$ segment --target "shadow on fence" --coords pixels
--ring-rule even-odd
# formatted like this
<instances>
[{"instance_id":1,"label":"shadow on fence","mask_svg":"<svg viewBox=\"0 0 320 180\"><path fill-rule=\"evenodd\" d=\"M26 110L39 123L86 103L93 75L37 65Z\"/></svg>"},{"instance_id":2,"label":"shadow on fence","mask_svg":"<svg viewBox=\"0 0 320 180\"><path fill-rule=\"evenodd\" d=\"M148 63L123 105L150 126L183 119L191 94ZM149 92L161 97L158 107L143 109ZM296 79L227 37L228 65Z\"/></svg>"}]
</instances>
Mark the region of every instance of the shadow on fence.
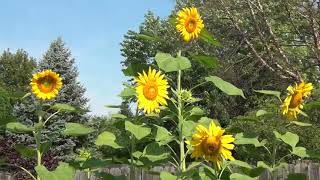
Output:
<instances>
[{"instance_id":1,"label":"shadow on fence","mask_svg":"<svg viewBox=\"0 0 320 180\"><path fill-rule=\"evenodd\" d=\"M308 180L320 180L320 164L318 163L314 163L310 161L297 161L297 163L295 164L290 164L287 169L283 169L279 170L276 174L277 174L276 180L285 180L287 177L289 173L301 173L306 175ZM159 180L159 175L150 172L160 172L164 171L173 172L176 170L171 166L157 166L159 167L155 167L150 171L148 171L140 169L136 169L135 174L135 179L138 180ZM125 165L121 165L119 166L115 166L108 168L103 169L103 172L106 172L111 174L117 176L123 175L127 177L127 179L130 179L130 170L129 166ZM15 178L9 174L4 172L0 172L0 180L15 180ZM81 172L78 171L75 176L74 180L88 180L85 173ZM268 180L269 173L265 173L261 175L260 180ZM98 180L94 177L90 177L92 178L89 180Z\"/></svg>"}]
</instances>

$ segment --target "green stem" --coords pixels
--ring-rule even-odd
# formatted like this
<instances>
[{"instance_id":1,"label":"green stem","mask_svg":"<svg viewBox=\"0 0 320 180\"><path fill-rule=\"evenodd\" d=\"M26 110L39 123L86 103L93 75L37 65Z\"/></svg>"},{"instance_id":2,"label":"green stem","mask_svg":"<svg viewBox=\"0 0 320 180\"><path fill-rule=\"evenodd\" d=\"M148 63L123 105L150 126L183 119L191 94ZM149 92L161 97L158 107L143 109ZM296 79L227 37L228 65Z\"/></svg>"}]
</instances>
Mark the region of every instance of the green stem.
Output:
<instances>
[{"instance_id":1,"label":"green stem","mask_svg":"<svg viewBox=\"0 0 320 180\"><path fill-rule=\"evenodd\" d=\"M41 164L42 155L40 150L41 146L41 131L42 127L39 127L39 129L37 129L33 132L36 143L37 153L37 166L40 166ZM39 115L39 124L43 123L42 122L42 117L43 116ZM37 180L40 180L40 176L38 174L37 176Z\"/></svg>"},{"instance_id":2,"label":"green stem","mask_svg":"<svg viewBox=\"0 0 320 180\"><path fill-rule=\"evenodd\" d=\"M183 105L182 100L180 95L181 89L181 75L182 73L180 69L178 72L177 83L178 101L178 122L179 133L180 151L180 169L183 173L186 169L185 158L184 159L185 155L184 142L184 137L182 133L182 128L184 119L183 118L182 113Z\"/></svg>"},{"instance_id":3,"label":"green stem","mask_svg":"<svg viewBox=\"0 0 320 180\"><path fill-rule=\"evenodd\" d=\"M134 159L133 154L135 151L135 138L133 134L131 134L131 139L130 137L131 142L130 157L131 161L130 162L130 178L131 180L135 180L135 174ZM135 115L134 120L136 121L138 118L139 110L137 106Z\"/></svg>"}]
</instances>

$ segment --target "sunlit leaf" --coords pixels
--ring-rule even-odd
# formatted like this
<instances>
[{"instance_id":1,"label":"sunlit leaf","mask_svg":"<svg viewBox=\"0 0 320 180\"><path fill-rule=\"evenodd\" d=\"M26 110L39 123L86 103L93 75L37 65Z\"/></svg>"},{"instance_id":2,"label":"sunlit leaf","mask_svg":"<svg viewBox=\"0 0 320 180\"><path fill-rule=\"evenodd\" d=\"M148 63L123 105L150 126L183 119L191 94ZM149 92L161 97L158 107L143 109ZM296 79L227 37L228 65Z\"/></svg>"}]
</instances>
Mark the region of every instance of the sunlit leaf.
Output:
<instances>
[{"instance_id":1,"label":"sunlit leaf","mask_svg":"<svg viewBox=\"0 0 320 180\"><path fill-rule=\"evenodd\" d=\"M125 121L125 129L134 135L137 140L141 140L143 138L147 136L151 133L151 129L147 127L142 126L144 125L139 125L133 124L133 123L129 121Z\"/></svg>"},{"instance_id":2,"label":"sunlit leaf","mask_svg":"<svg viewBox=\"0 0 320 180\"><path fill-rule=\"evenodd\" d=\"M136 91L134 87L130 86L128 86L124 88L119 95L119 96L123 98L127 98L134 97L136 95Z\"/></svg>"},{"instance_id":3,"label":"sunlit leaf","mask_svg":"<svg viewBox=\"0 0 320 180\"><path fill-rule=\"evenodd\" d=\"M152 162L154 162L162 160L169 158L170 154L168 150L163 146L161 146L157 143L151 143L146 146L143 152L143 156Z\"/></svg>"},{"instance_id":4,"label":"sunlit leaf","mask_svg":"<svg viewBox=\"0 0 320 180\"><path fill-rule=\"evenodd\" d=\"M114 134L110 132L106 131L105 131L101 133L97 138L95 142L95 143L97 146L101 146L104 145L109 146L116 149L123 148L123 147L116 143L116 138Z\"/></svg>"},{"instance_id":5,"label":"sunlit leaf","mask_svg":"<svg viewBox=\"0 0 320 180\"><path fill-rule=\"evenodd\" d=\"M30 127L18 122L13 122L6 124L6 129L12 132L17 133L30 133L35 130L34 129L33 127Z\"/></svg>"},{"instance_id":6,"label":"sunlit leaf","mask_svg":"<svg viewBox=\"0 0 320 180\"><path fill-rule=\"evenodd\" d=\"M258 117L262 116L268 113L267 111L263 110L258 110L256 114L257 118Z\"/></svg>"},{"instance_id":7,"label":"sunlit leaf","mask_svg":"<svg viewBox=\"0 0 320 180\"><path fill-rule=\"evenodd\" d=\"M218 68L219 66L219 62L217 57L213 56L198 55L194 55L193 57L192 55L192 59L200 63L206 68Z\"/></svg>"},{"instance_id":8,"label":"sunlit leaf","mask_svg":"<svg viewBox=\"0 0 320 180\"><path fill-rule=\"evenodd\" d=\"M276 97L281 101L280 94L281 96L281 92L277 91L267 90L254 90L254 91L259 93L268 95L272 95Z\"/></svg>"},{"instance_id":9,"label":"sunlit leaf","mask_svg":"<svg viewBox=\"0 0 320 180\"><path fill-rule=\"evenodd\" d=\"M157 130L155 139L160 145L164 145L170 142L171 140L172 142L173 137L171 133L165 128L160 126L157 126Z\"/></svg>"},{"instance_id":10,"label":"sunlit leaf","mask_svg":"<svg viewBox=\"0 0 320 180\"><path fill-rule=\"evenodd\" d=\"M249 144L256 146L254 147L259 147L264 146L266 142L263 141L259 142L258 138L254 136L242 133L238 133L238 135L237 133L235 137L235 141L234 143L238 145L251 145Z\"/></svg>"},{"instance_id":11,"label":"sunlit leaf","mask_svg":"<svg viewBox=\"0 0 320 180\"><path fill-rule=\"evenodd\" d=\"M68 112L72 112L77 111L75 110L77 109L72 106L68 104L57 103L55 104L54 104L51 108L58 111L59 109L59 111Z\"/></svg>"},{"instance_id":12,"label":"sunlit leaf","mask_svg":"<svg viewBox=\"0 0 320 180\"><path fill-rule=\"evenodd\" d=\"M53 171L48 171L45 166L40 165L36 166L35 169L37 173L40 177L41 179L46 180L70 180L74 178L75 173L75 169L67 164L67 163L60 162L58 167Z\"/></svg>"},{"instance_id":13,"label":"sunlit leaf","mask_svg":"<svg viewBox=\"0 0 320 180\"><path fill-rule=\"evenodd\" d=\"M230 180L256 180L259 178L255 177L255 178L245 175L237 173L234 173L230 175Z\"/></svg>"},{"instance_id":14,"label":"sunlit leaf","mask_svg":"<svg viewBox=\"0 0 320 180\"><path fill-rule=\"evenodd\" d=\"M202 30L199 36L201 40L202 40L214 46L221 47L221 45L218 40L213 37L207 30L203 29Z\"/></svg>"},{"instance_id":15,"label":"sunlit leaf","mask_svg":"<svg viewBox=\"0 0 320 180\"><path fill-rule=\"evenodd\" d=\"M164 171L163 170L160 174L160 180L177 180L178 179L177 176L175 176L168 172Z\"/></svg>"},{"instance_id":16,"label":"sunlit leaf","mask_svg":"<svg viewBox=\"0 0 320 180\"><path fill-rule=\"evenodd\" d=\"M293 147L292 155L293 154L294 154L302 158L310 157L307 152L306 148L302 147Z\"/></svg>"},{"instance_id":17,"label":"sunlit leaf","mask_svg":"<svg viewBox=\"0 0 320 180\"><path fill-rule=\"evenodd\" d=\"M216 76L210 76L205 78L206 80L212 82L215 86L228 95L235 95L242 96L244 99L245 97L242 90L236 87L230 83L225 81L220 78Z\"/></svg>"},{"instance_id":18,"label":"sunlit leaf","mask_svg":"<svg viewBox=\"0 0 320 180\"><path fill-rule=\"evenodd\" d=\"M189 60L185 57L179 56L181 57L173 57L169 54L165 53L157 53L155 57L157 64L160 68L166 72L172 72L180 70L184 70L190 68L191 66L191 64Z\"/></svg>"},{"instance_id":19,"label":"sunlit leaf","mask_svg":"<svg viewBox=\"0 0 320 180\"><path fill-rule=\"evenodd\" d=\"M69 136L82 136L87 135L95 131L94 130L94 129L78 123L66 123L66 128L63 132L64 135Z\"/></svg>"},{"instance_id":20,"label":"sunlit leaf","mask_svg":"<svg viewBox=\"0 0 320 180\"><path fill-rule=\"evenodd\" d=\"M312 124L302 122L298 121L290 121L290 123L300 126L306 127L307 126L312 126Z\"/></svg>"}]
</instances>

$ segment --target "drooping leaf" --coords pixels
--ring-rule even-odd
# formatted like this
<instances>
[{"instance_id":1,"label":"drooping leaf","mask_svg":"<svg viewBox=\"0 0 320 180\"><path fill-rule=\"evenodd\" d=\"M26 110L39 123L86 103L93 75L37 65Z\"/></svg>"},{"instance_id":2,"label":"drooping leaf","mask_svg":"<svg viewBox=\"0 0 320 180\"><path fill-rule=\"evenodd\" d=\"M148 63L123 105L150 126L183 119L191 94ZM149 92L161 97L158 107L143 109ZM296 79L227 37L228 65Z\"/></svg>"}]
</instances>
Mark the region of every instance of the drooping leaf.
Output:
<instances>
[{"instance_id":1,"label":"drooping leaf","mask_svg":"<svg viewBox=\"0 0 320 180\"><path fill-rule=\"evenodd\" d=\"M203 31L201 31L199 36L201 40L202 40L214 46L221 47L221 45L218 40L213 37L207 30L203 29L201 30Z\"/></svg>"},{"instance_id":2,"label":"drooping leaf","mask_svg":"<svg viewBox=\"0 0 320 180\"><path fill-rule=\"evenodd\" d=\"M41 179L46 180L72 180L74 177L75 173L75 169L67 164L67 163L60 162L58 167L53 171L48 171L45 167L41 165L36 166L35 169L37 173L40 177Z\"/></svg>"},{"instance_id":3,"label":"drooping leaf","mask_svg":"<svg viewBox=\"0 0 320 180\"><path fill-rule=\"evenodd\" d=\"M147 136L151 133L151 129L147 127L142 126L144 125L139 125L133 124L133 123L129 121L125 121L125 129L134 135L137 140L141 140L143 138Z\"/></svg>"},{"instance_id":4,"label":"drooping leaf","mask_svg":"<svg viewBox=\"0 0 320 180\"><path fill-rule=\"evenodd\" d=\"M302 147L293 147L292 155L293 154L294 154L302 158L310 157L307 152L306 148Z\"/></svg>"},{"instance_id":5,"label":"drooping leaf","mask_svg":"<svg viewBox=\"0 0 320 180\"><path fill-rule=\"evenodd\" d=\"M157 130L155 140L161 145L163 145L168 144L171 140L172 142L173 137L171 133L165 128L160 126L157 126Z\"/></svg>"},{"instance_id":6,"label":"drooping leaf","mask_svg":"<svg viewBox=\"0 0 320 180\"><path fill-rule=\"evenodd\" d=\"M128 86L124 88L119 95L119 96L123 98L127 98L134 97L136 94L135 88L131 86Z\"/></svg>"},{"instance_id":7,"label":"drooping leaf","mask_svg":"<svg viewBox=\"0 0 320 180\"><path fill-rule=\"evenodd\" d=\"M143 156L152 162L154 162L162 160L169 158L170 154L170 152L163 146L161 146L157 143L149 143L145 148L143 152Z\"/></svg>"},{"instance_id":8,"label":"drooping leaf","mask_svg":"<svg viewBox=\"0 0 320 180\"><path fill-rule=\"evenodd\" d=\"M203 111L200 107L193 107L190 111L190 116L200 116L205 115L204 109Z\"/></svg>"},{"instance_id":9,"label":"drooping leaf","mask_svg":"<svg viewBox=\"0 0 320 180\"><path fill-rule=\"evenodd\" d=\"M190 62L186 57L182 57L182 56L176 58L171 56L170 54L164 53L157 53L155 57L157 64L160 68L166 72L172 72L180 70L184 70L189 68L191 67L191 63Z\"/></svg>"},{"instance_id":10,"label":"drooping leaf","mask_svg":"<svg viewBox=\"0 0 320 180\"><path fill-rule=\"evenodd\" d=\"M304 127L308 126L312 126L312 124L302 122L298 121L290 121L290 123L300 126Z\"/></svg>"},{"instance_id":11,"label":"drooping leaf","mask_svg":"<svg viewBox=\"0 0 320 180\"><path fill-rule=\"evenodd\" d=\"M242 133L238 133L238 135L237 133L235 137L235 141L234 143L238 145L251 145L249 144L256 146L254 147L259 147L264 146L266 142L263 141L259 142L258 138L254 136Z\"/></svg>"},{"instance_id":12,"label":"drooping leaf","mask_svg":"<svg viewBox=\"0 0 320 180\"><path fill-rule=\"evenodd\" d=\"M16 144L15 146L15 150L22 156L28 158L35 157L37 154L37 152L35 148L25 146L25 145L20 144Z\"/></svg>"},{"instance_id":13,"label":"drooping leaf","mask_svg":"<svg viewBox=\"0 0 320 180\"><path fill-rule=\"evenodd\" d=\"M58 111L58 110L64 112L75 112L76 110L76 108L70 105L66 104L57 103L55 104L51 107L51 108Z\"/></svg>"},{"instance_id":14,"label":"drooping leaf","mask_svg":"<svg viewBox=\"0 0 320 180\"><path fill-rule=\"evenodd\" d=\"M230 180L256 180L259 178L255 177L254 178L249 176L237 173L234 173L230 175Z\"/></svg>"},{"instance_id":15,"label":"drooping leaf","mask_svg":"<svg viewBox=\"0 0 320 180\"><path fill-rule=\"evenodd\" d=\"M210 76L205 78L206 80L212 82L215 86L228 95L235 95L240 96L244 98L245 98L243 91L230 83L225 81L220 78L216 76Z\"/></svg>"},{"instance_id":16,"label":"drooping leaf","mask_svg":"<svg viewBox=\"0 0 320 180\"><path fill-rule=\"evenodd\" d=\"M299 136L295 134L290 132L286 132L285 134L281 136L281 140L292 147L293 148L296 146L299 141Z\"/></svg>"},{"instance_id":17,"label":"drooping leaf","mask_svg":"<svg viewBox=\"0 0 320 180\"><path fill-rule=\"evenodd\" d=\"M111 174L103 172L98 172L100 173L95 173L96 178L97 177L101 180L125 180L127 179L126 176L122 175L118 176L115 176Z\"/></svg>"},{"instance_id":18,"label":"drooping leaf","mask_svg":"<svg viewBox=\"0 0 320 180\"><path fill-rule=\"evenodd\" d=\"M112 114L111 117L117 119L125 119L128 117L122 114Z\"/></svg>"},{"instance_id":19,"label":"drooping leaf","mask_svg":"<svg viewBox=\"0 0 320 180\"><path fill-rule=\"evenodd\" d=\"M122 71L125 76L138 76L138 73L142 73L143 71L147 71L148 69L150 67L144 64L132 64L134 63L130 64L127 68L128 69L123 69Z\"/></svg>"},{"instance_id":20,"label":"drooping leaf","mask_svg":"<svg viewBox=\"0 0 320 180\"><path fill-rule=\"evenodd\" d=\"M69 136L82 136L87 135L95 131L94 130L94 129L78 123L66 123L66 128L63 132L64 135Z\"/></svg>"},{"instance_id":21,"label":"drooping leaf","mask_svg":"<svg viewBox=\"0 0 320 180\"><path fill-rule=\"evenodd\" d=\"M106 108L120 108L122 106L118 105L105 105Z\"/></svg>"},{"instance_id":22,"label":"drooping leaf","mask_svg":"<svg viewBox=\"0 0 320 180\"><path fill-rule=\"evenodd\" d=\"M253 90L256 92L263 94L272 95L276 97L281 101L280 94L281 96L281 92L277 91L267 90Z\"/></svg>"},{"instance_id":23,"label":"drooping leaf","mask_svg":"<svg viewBox=\"0 0 320 180\"><path fill-rule=\"evenodd\" d=\"M101 146L104 145L109 146L115 149L123 148L123 147L116 143L116 138L114 134L110 132L106 131L105 131L99 135L96 140L95 143L97 146Z\"/></svg>"},{"instance_id":24,"label":"drooping leaf","mask_svg":"<svg viewBox=\"0 0 320 180\"><path fill-rule=\"evenodd\" d=\"M248 169L252 169L252 166L250 165L246 162L245 162L238 160L233 160L235 161L230 161L231 166L232 165L235 165L241 167L247 168Z\"/></svg>"},{"instance_id":25,"label":"drooping leaf","mask_svg":"<svg viewBox=\"0 0 320 180\"><path fill-rule=\"evenodd\" d=\"M175 176L168 172L164 171L163 170L160 174L160 180L177 180L178 179L177 176Z\"/></svg>"},{"instance_id":26,"label":"drooping leaf","mask_svg":"<svg viewBox=\"0 0 320 180\"><path fill-rule=\"evenodd\" d=\"M184 121L182 125L182 132L183 136L187 137L191 137L193 132L194 132L195 129L197 125L198 124L192 121Z\"/></svg>"},{"instance_id":27,"label":"drooping leaf","mask_svg":"<svg viewBox=\"0 0 320 180\"><path fill-rule=\"evenodd\" d=\"M18 122L13 122L6 124L6 129L12 132L17 133L30 133L35 130L34 129L33 127L30 127Z\"/></svg>"},{"instance_id":28,"label":"drooping leaf","mask_svg":"<svg viewBox=\"0 0 320 180\"><path fill-rule=\"evenodd\" d=\"M219 62L217 57L213 56L198 55L194 55L193 57L192 55L192 59L200 63L206 68L218 68L219 66Z\"/></svg>"}]
</instances>

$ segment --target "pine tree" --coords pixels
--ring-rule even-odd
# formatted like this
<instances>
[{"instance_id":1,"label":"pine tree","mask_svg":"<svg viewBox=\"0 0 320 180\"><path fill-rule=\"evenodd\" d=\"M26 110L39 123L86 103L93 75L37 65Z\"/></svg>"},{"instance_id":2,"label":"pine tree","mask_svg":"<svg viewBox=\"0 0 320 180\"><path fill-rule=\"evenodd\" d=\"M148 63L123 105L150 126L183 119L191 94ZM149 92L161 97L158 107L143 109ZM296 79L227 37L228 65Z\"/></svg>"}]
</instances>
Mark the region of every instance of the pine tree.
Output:
<instances>
[{"instance_id":1,"label":"pine tree","mask_svg":"<svg viewBox=\"0 0 320 180\"><path fill-rule=\"evenodd\" d=\"M75 146L79 145L79 140L75 138L66 137L61 134L64 128L66 122L73 122L84 123L88 121L88 116L85 114L89 111L87 105L88 99L84 97L85 89L77 80L78 74L79 74L75 65L75 59L72 58L70 50L64 46L66 45L60 37L57 40L53 41L45 54L38 64L37 72L48 69L50 69L59 74L63 80L63 86L58 95L54 100L48 102L49 106L58 103L68 104L78 109L78 111L74 113L60 113L49 121L41 141L48 141L52 142L52 147L54 151L60 153L57 155L61 158L69 158L64 156L67 155L72 154ZM15 106L15 113L21 122L28 124L33 124L38 122L35 110L35 105L38 101L32 95L29 99Z\"/></svg>"}]
</instances>

